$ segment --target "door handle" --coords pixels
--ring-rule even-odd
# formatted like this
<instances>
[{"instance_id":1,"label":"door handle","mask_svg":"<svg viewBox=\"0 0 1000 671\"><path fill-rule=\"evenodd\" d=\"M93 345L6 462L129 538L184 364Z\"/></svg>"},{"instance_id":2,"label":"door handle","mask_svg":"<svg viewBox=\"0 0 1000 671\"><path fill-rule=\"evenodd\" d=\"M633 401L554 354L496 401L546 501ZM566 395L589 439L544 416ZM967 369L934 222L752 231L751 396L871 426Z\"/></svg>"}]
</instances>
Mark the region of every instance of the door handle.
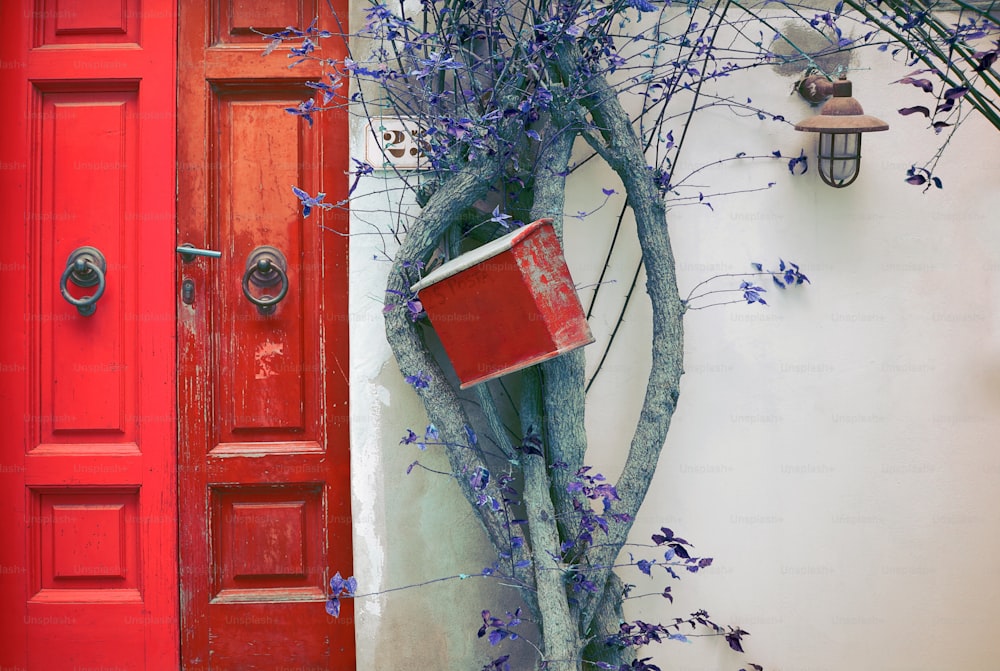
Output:
<instances>
[{"instance_id":1,"label":"door handle","mask_svg":"<svg viewBox=\"0 0 1000 671\"><path fill-rule=\"evenodd\" d=\"M193 261L198 257L221 258L221 251L197 248L191 243L184 243L176 248L176 252L180 254L184 263L189 263Z\"/></svg>"},{"instance_id":2,"label":"door handle","mask_svg":"<svg viewBox=\"0 0 1000 671\"><path fill-rule=\"evenodd\" d=\"M286 273L287 267L287 262L283 254L275 247L264 245L256 248L251 252L247 260L245 273L242 280L243 293L249 301L257 307L258 312L262 315L269 315L274 313L277 305L286 297L289 287L289 281ZM250 292L250 284L263 289L267 289L280 284L280 288L276 296L267 295L255 296Z\"/></svg>"},{"instance_id":3,"label":"door handle","mask_svg":"<svg viewBox=\"0 0 1000 671\"><path fill-rule=\"evenodd\" d=\"M60 279L60 292L64 299L76 308L81 316L91 316L96 310L96 303L103 294L106 287L105 277L106 267L106 261L103 255L97 248L90 246L82 246L71 252L67 260L66 267ZM84 288L98 286L92 295L81 298L76 298L69 293L67 283L71 281L76 285Z\"/></svg>"}]
</instances>

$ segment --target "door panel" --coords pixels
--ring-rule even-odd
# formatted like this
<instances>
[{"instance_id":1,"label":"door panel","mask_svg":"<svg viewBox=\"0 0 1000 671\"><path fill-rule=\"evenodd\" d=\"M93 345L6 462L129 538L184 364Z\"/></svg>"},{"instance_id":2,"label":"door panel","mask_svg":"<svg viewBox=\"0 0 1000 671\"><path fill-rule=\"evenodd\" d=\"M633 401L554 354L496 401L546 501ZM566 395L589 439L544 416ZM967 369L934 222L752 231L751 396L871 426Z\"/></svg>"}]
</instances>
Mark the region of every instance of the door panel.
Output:
<instances>
[{"instance_id":1,"label":"door panel","mask_svg":"<svg viewBox=\"0 0 1000 671\"><path fill-rule=\"evenodd\" d=\"M304 81L319 77L316 68L288 69L284 52L261 58L264 42L249 27L271 32L289 25L306 25L317 15L330 24L327 8L313 1L233 3L182 1L179 61L178 243L221 251L220 259L200 258L180 264L179 282L193 284L190 301L178 301L180 444L182 655L185 669L274 669L276 661L290 668L353 669L354 638L351 614L337 621L324 614L325 584L332 570L351 570L347 382L343 365L347 363L346 246L346 216L317 212L304 220L290 186L327 193L328 202L347 197L346 114L319 114L313 127L284 111L311 94ZM272 273L248 272L248 260L261 245L275 248L286 259L285 280ZM244 295L274 299L285 281L288 293L265 315ZM269 277L276 281L268 287L254 284Z\"/></svg>"},{"instance_id":2,"label":"door panel","mask_svg":"<svg viewBox=\"0 0 1000 671\"><path fill-rule=\"evenodd\" d=\"M220 348L217 387L226 403L219 414L219 443L212 451L243 451L262 441L281 442L286 447L270 446L268 450L320 451L319 396L316 392L322 372L310 364L307 352L318 352L318 311L306 307L320 304L322 286L303 281L301 260L307 259L307 248L320 242L315 220L302 220L289 186L315 180L308 167L319 164L309 127L283 109L296 106L306 94L300 80L278 87L267 85L246 93L246 84L213 85L209 102L215 127L208 134L217 139L213 164L219 165L218 240L227 242L226 268L216 275L215 297L220 317L217 332L224 346ZM246 260L259 245L272 245L294 262L287 266L288 292L273 314L264 319L241 292ZM309 255L310 264L322 257Z\"/></svg>"},{"instance_id":3,"label":"door panel","mask_svg":"<svg viewBox=\"0 0 1000 671\"><path fill-rule=\"evenodd\" d=\"M176 551L176 451L173 280L174 46L176 37L173 2L161 0L126 0L108 12L108 3L3 2L2 88L6 101L0 113L3 224L0 228L5 314L0 363L4 434L0 441L0 513L4 539L0 547L0 621L0 667L40 669L121 668L174 669L179 665ZM76 301L100 289L99 274L85 263L79 280L97 280L89 289L75 285L66 266L71 252L85 245L98 249L105 259L103 292L92 314L85 315L62 297L61 284Z\"/></svg>"},{"instance_id":4,"label":"door panel","mask_svg":"<svg viewBox=\"0 0 1000 671\"><path fill-rule=\"evenodd\" d=\"M137 120L138 82L33 82L33 116L40 121L33 132L38 202L32 207L39 225L34 258L39 260L41 313L53 317L40 323L38 344L46 351L40 362L41 406L52 410L41 418L41 444L33 450L66 450L60 445L77 433L74 449L90 449L91 441L114 442L122 449L126 440L135 452L137 372L135 330L122 324L127 313L137 314L138 266L137 260L137 229L125 222L135 210L138 177L136 173L138 125ZM108 259L107 287L92 318L80 318L77 310L60 296L60 280L71 252L84 244L96 247ZM78 297L92 293L67 282L67 288Z\"/></svg>"}]
</instances>

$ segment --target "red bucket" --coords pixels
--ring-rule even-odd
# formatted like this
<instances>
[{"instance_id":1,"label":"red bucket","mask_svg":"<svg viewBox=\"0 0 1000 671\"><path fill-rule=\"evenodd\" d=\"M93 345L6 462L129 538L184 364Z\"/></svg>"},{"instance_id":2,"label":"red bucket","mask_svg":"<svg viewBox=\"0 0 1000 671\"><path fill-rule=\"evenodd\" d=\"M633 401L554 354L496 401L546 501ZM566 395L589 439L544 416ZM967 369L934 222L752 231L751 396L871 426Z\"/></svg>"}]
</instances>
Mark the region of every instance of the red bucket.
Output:
<instances>
[{"instance_id":1,"label":"red bucket","mask_svg":"<svg viewBox=\"0 0 1000 671\"><path fill-rule=\"evenodd\" d=\"M413 286L459 378L463 389L549 359L594 341L550 219L540 219L445 263Z\"/></svg>"}]
</instances>

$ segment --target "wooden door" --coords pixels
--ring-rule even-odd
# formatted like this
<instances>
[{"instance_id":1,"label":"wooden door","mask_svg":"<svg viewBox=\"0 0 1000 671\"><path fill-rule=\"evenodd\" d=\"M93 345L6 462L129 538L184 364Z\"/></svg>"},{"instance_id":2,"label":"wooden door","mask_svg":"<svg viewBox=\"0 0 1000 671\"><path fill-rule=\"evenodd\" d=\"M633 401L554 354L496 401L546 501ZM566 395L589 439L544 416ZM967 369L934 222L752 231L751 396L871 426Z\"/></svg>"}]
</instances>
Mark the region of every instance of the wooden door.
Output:
<instances>
[{"instance_id":1,"label":"wooden door","mask_svg":"<svg viewBox=\"0 0 1000 671\"><path fill-rule=\"evenodd\" d=\"M324 614L325 587L332 571L350 572L351 552L348 433L346 219L344 212L318 212L304 219L291 185L336 201L346 197L348 161L345 113L319 113L313 126L283 111L311 95L304 81L319 78L315 67L288 68L287 49L262 58L263 41L250 28L268 32L309 24L316 15L327 25L334 25L324 2L314 0L274 1L181 0L178 83L178 243L221 252L220 258L199 257L178 266L180 548L181 566L182 659L187 669L353 669L354 630L350 612L337 621ZM248 269L248 260L261 246L279 251L286 270ZM284 298L269 310L259 310L244 294L244 285L252 297ZM326 55L343 57L332 40L321 47Z\"/></svg>"},{"instance_id":2,"label":"wooden door","mask_svg":"<svg viewBox=\"0 0 1000 671\"><path fill-rule=\"evenodd\" d=\"M176 479L174 253L175 8L172 0L122 0L118 2L57 2L53 0L2 0L0 14L5 37L0 41L0 314L0 626L0 668L54 671L77 669L177 669L179 664ZM76 274L67 272L67 258L80 247L93 247L103 256L104 273L92 252ZM68 301L84 302L103 286L103 294L90 308L78 309Z\"/></svg>"}]
</instances>

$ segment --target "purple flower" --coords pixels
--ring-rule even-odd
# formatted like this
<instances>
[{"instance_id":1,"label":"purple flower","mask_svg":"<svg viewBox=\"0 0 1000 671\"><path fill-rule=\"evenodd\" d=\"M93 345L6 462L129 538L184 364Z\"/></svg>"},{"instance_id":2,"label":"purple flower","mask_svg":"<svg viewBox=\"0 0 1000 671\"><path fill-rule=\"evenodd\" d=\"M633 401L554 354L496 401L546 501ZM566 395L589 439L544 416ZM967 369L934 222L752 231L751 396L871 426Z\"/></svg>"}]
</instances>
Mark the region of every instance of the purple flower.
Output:
<instances>
[{"instance_id":1,"label":"purple flower","mask_svg":"<svg viewBox=\"0 0 1000 671\"><path fill-rule=\"evenodd\" d=\"M419 371L414 375L409 375L404 378L405 382L416 389L428 388L431 377L423 371Z\"/></svg>"},{"instance_id":2,"label":"purple flower","mask_svg":"<svg viewBox=\"0 0 1000 671\"><path fill-rule=\"evenodd\" d=\"M492 210L492 215L489 221L496 223L506 229L510 227L508 221L512 218L510 214L501 213L499 204Z\"/></svg>"},{"instance_id":3,"label":"purple flower","mask_svg":"<svg viewBox=\"0 0 1000 671\"><path fill-rule=\"evenodd\" d=\"M306 86L323 92L323 104L328 104L335 96L335 92L343 85L343 80L339 73L333 72L327 74L332 83L328 84L318 81L307 81L305 84Z\"/></svg>"},{"instance_id":4,"label":"purple flower","mask_svg":"<svg viewBox=\"0 0 1000 671\"><path fill-rule=\"evenodd\" d=\"M285 108L286 112L302 117L307 121L310 127L313 125L313 119L311 115L315 111L315 101L311 98L300 103L297 107L291 108Z\"/></svg>"},{"instance_id":5,"label":"purple flower","mask_svg":"<svg viewBox=\"0 0 1000 671\"><path fill-rule=\"evenodd\" d=\"M323 203L326 193L320 192L314 197L309 196L307 192L293 185L292 187L293 193L301 200L303 211L303 217L308 217L314 207L318 207L322 209L330 209L334 206L327 203Z\"/></svg>"},{"instance_id":6,"label":"purple flower","mask_svg":"<svg viewBox=\"0 0 1000 671\"><path fill-rule=\"evenodd\" d=\"M743 298L749 304L758 303L762 305L767 305L766 301L759 294L767 291L761 287L753 285L746 281L740 283L740 289L743 290Z\"/></svg>"},{"instance_id":7,"label":"purple flower","mask_svg":"<svg viewBox=\"0 0 1000 671\"><path fill-rule=\"evenodd\" d=\"M479 466L473 475L469 480L470 484L474 489L482 491L487 487L490 479L490 474L488 470Z\"/></svg>"},{"instance_id":8,"label":"purple flower","mask_svg":"<svg viewBox=\"0 0 1000 671\"><path fill-rule=\"evenodd\" d=\"M352 598L356 595L357 583L356 579L352 576L346 579L342 578L341 574L338 571L330 581L331 591L326 603L326 612L333 617L339 617L340 611L340 598L344 597Z\"/></svg>"},{"instance_id":9,"label":"purple flower","mask_svg":"<svg viewBox=\"0 0 1000 671\"><path fill-rule=\"evenodd\" d=\"M462 64L454 60L454 58L438 52L432 52L427 59L418 59L418 64L422 66L421 69L413 71L410 74L420 80L439 70L457 70L462 68Z\"/></svg>"},{"instance_id":10,"label":"purple flower","mask_svg":"<svg viewBox=\"0 0 1000 671\"><path fill-rule=\"evenodd\" d=\"M642 12L651 12L656 11L656 7L648 0L626 0L626 4L630 7L634 8Z\"/></svg>"}]
</instances>

